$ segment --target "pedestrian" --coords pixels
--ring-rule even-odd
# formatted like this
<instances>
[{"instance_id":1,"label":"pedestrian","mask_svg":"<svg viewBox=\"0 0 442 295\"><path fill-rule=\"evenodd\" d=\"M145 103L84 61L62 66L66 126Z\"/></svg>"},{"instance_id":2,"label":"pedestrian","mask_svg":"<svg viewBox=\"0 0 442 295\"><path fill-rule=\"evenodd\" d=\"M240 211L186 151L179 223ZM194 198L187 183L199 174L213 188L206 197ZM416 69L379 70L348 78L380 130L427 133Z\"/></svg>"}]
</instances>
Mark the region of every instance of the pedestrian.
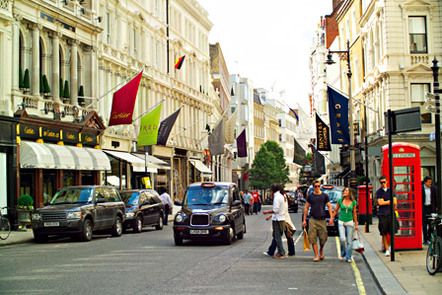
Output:
<instances>
[{"instance_id":1,"label":"pedestrian","mask_svg":"<svg viewBox=\"0 0 442 295\"><path fill-rule=\"evenodd\" d=\"M330 216L332 216L332 209L329 196L325 193L322 192L320 188L321 182L316 179L313 183L313 191L307 198L304 210L304 214L303 227L307 226L306 216L307 218L308 213L310 217L308 235L310 243L311 242L315 257L312 261L317 262L324 259L324 254L323 249L328 238L327 231L327 227L325 219L326 215L325 206L327 206L329 211ZM319 238L320 247L319 250L319 256L318 251L317 239ZM330 218L329 224L333 226L333 220L334 219ZM309 206L311 208L309 214Z\"/></svg>"},{"instance_id":2,"label":"pedestrian","mask_svg":"<svg viewBox=\"0 0 442 295\"><path fill-rule=\"evenodd\" d=\"M249 194L249 190L245 190L245 192L243 196L243 198L245 206L245 212L248 216L250 213L250 204L252 197L250 193Z\"/></svg>"},{"instance_id":3,"label":"pedestrian","mask_svg":"<svg viewBox=\"0 0 442 295\"><path fill-rule=\"evenodd\" d=\"M271 190L273 194L273 209L268 211L263 211L263 214L273 213L267 217L266 220L272 219L273 237L273 241L274 239L278 253L272 257L278 259L285 258L285 251L283 247L282 240L282 235L285 230L285 215L288 210L287 201L285 197L281 192L284 192L282 185L276 184L271 184Z\"/></svg>"},{"instance_id":4,"label":"pedestrian","mask_svg":"<svg viewBox=\"0 0 442 295\"><path fill-rule=\"evenodd\" d=\"M260 205L262 202L261 197L257 190L256 188L252 194L253 199L253 213L258 214L258 213L260 210Z\"/></svg>"},{"instance_id":5,"label":"pedestrian","mask_svg":"<svg viewBox=\"0 0 442 295\"><path fill-rule=\"evenodd\" d=\"M166 227L168 224L168 218L169 212L172 213L173 211L173 204L170 196L167 192L166 188L162 188L162 192L160 196L164 204L164 214L163 223Z\"/></svg>"},{"instance_id":6,"label":"pedestrian","mask_svg":"<svg viewBox=\"0 0 442 295\"><path fill-rule=\"evenodd\" d=\"M436 187L432 186L433 179L429 176L425 176L422 187L422 211L423 223L422 221L423 229L423 243L428 245L430 236L429 237L430 232L429 228L430 224L428 218L431 213L438 213L437 202L437 192Z\"/></svg>"},{"instance_id":7,"label":"pedestrian","mask_svg":"<svg viewBox=\"0 0 442 295\"><path fill-rule=\"evenodd\" d=\"M287 210L285 214L285 225L286 227L284 233L286 237L288 249L288 257L295 256L295 246L293 236L296 231L296 229L292 221L287 207ZM266 252L263 252L264 255L269 256L273 256L277 247L276 240L272 238L272 242L271 244ZM280 191L283 195L284 195L286 200L288 200L288 196L286 192L284 190ZM266 211L263 211L264 215Z\"/></svg>"},{"instance_id":8,"label":"pedestrian","mask_svg":"<svg viewBox=\"0 0 442 295\"><path fill-rule=\"evenodd\" d=\"M353 236L354 230L357 230L357 216L356 203L353 191L348 187L343 190L343 197L339 199L333 213L332 219L337 213L340 209L340 213L338 219L338 228L339 232L341 253L340 254L340 259L348 262L352 262L352 246Z\"/></svg>"},{"instance_id":9,"label":"pedestrian","mask_svg":"<svg viewBox=\"0 0 442 295\"><path fill-rule=\"evenodd\" d=\"M390 189L387 185L387 178L384 176L380 176L379 180L381 187L377 190L375 195L376 199L375 201L379 205L378 214L379 222L378 227L381 237L382 235L382 240L383 250L385 250L385 256L390 256L390 242L388 236L391 231L392 225L391 217L390 196ZM397 200L393 191L393 195L394 205L397 205Z\"/></svg>"}]
</instances>

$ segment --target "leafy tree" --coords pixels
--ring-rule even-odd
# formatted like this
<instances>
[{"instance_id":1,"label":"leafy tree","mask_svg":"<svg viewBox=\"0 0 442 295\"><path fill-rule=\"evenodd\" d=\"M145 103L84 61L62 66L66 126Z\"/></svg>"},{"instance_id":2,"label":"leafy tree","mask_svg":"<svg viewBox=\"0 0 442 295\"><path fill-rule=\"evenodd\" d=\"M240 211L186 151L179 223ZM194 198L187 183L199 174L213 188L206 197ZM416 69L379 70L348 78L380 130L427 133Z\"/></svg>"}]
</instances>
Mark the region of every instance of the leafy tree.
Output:
<instances>
[{"instance_id":1,"label":"leafy tree","mask_svg":"<svg viewBox=\"0 0 442 295\"><path fill-rule=\"evenodd\" d=\"M255 158L252 165L252 169L250 169L250 184L253 188L262 189L268 189L272 183L279 183L283 185L290 182L289 175L289 169L285 162L284 153L281 147L274 141L269 141L262 145Z\"/></svg>"}]
</instances>

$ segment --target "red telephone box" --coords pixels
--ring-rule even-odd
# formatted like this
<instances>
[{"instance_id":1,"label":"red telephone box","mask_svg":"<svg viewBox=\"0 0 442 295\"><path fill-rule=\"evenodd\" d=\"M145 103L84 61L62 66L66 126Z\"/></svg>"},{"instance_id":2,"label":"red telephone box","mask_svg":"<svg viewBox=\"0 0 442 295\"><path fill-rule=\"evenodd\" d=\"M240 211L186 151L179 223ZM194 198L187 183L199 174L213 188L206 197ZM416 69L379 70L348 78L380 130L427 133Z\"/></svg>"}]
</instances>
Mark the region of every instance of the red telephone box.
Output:
<instances>
[{"instance_id":1,"label":"red telephone box","mask_svg":"<svg viewBox=\"0 0 442 295\"><path fill-rule=\"evenodd\" d=\"M393 165L393 186L397 201L396 211L398 212L398 216L399 228L395 237L395 249L422 249L422 205L421 182L421 170L420 147L416 145L408 143L392 143ZM389 186L390 186L389 169L388 144L382 147L383 158L382 165L382 174L387 177Z\"/></svg>"}]
</instances>

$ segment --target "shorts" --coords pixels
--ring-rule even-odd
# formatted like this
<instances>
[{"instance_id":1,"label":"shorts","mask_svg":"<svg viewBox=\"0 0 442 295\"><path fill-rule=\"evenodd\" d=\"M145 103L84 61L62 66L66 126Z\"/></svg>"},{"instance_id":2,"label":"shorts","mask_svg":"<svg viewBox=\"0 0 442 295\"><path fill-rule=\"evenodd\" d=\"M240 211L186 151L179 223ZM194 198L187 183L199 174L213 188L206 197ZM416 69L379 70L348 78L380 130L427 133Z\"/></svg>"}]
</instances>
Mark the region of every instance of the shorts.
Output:
<instances>
[{"instance_id":1,"label":"shorts","mask_svg":"<svg viewBox=\"0 0 442 295\"><path fill-rule=\"evenodd\" d=\"M389 215L380 215L379 217L378 215L379 221L378 228L381 236L385 236L391 232L391 216Z\"/></svg>"},{"instance_id":2,"label":"shorts","mask_svg":"<svg viewBox=\"0 0 442 295\"><path fill-rule=\"evenodd\" d=\"M310 243L315 244L317 243L317 239L319 236L320 245L325 245L328 236L327 233L327 227L325 219L320 219L310 218L309 223L308 237L309 236Z\"/></svg>"}]
</instances>

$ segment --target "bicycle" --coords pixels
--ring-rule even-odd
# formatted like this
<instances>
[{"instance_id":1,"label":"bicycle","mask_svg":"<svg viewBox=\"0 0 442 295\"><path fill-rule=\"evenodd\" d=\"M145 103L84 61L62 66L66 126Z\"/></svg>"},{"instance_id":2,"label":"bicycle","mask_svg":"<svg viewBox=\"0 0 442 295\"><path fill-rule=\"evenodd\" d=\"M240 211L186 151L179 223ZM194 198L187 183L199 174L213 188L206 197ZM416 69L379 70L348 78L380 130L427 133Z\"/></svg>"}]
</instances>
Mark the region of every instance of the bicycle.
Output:
<instances>
[{"instance_id":1,"label":"bicycle","mask_svg":"<svg viewBox=\"0 0 442 295\"><path fill-rule=\"evenodd\" d=\"M2 214L2 210L6 208L7 209L6 205L5 207L0 208L0 238L1 240L5 240L9 237L11 230L11 228L9 220Z\"/></svg>"},{"instance_id":2,"label":"bicycle","mask_svg":"<svg viewBox=\"0 0 442 295\"><path fill-rule=\"evenodd\" d=\"M432 213L429 218L431 225L431 235L426 257L426 266L427 270L430 275L434 275L439 270L442 260L442 238L438 234L438 226L442 224L441 222L441 218L437 213Z\"/></svg>"}]
</instances>

